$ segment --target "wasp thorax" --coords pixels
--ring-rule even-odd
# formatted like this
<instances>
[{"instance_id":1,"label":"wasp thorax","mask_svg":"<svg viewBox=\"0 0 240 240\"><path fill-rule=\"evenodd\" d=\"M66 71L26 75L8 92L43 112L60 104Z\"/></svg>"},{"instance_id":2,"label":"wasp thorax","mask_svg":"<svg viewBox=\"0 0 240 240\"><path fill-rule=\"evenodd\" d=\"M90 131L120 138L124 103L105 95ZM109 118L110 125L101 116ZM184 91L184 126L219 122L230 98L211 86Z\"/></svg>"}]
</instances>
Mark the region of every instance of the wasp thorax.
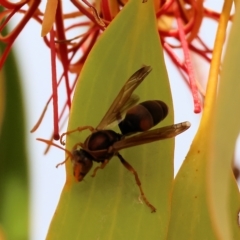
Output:
<instances>
[{"instance_id":1,"label":"wasp thorax","mask_svg":"<svg viewBox=\"0 0 240 240\"><path fill-rule=\"evenodd\" d=\"M88 148L88 150L93 151L108 149L109 145L110 146L115 142L119 140L120 140L121 136L112 130L106 130L102 131L98 131L93 133L88 137L84 143Z\"/></svg>"},{"instance_id":2,"label":"wasp thorax","mask_svg":"<svg viewBox=\"0 0 240 240\"><path fill-rule=\"evenodd\" d=\"M119 127L123 135L129 135L137 132L141 132L149 130L151 128L156 125L166 117L168 113L168 108L166 104L162 101L158 100L154 100L150 101L146 101L139 104L133 107L127 111L125 118L122 122L119 123Z\"/></svg>"},{"instance_id":3,"label":"wasp thorax","mask_svg":"<svg viewBox=\"0 0 240 240\"><path fill-rule=\"evenodd\" d=\"M73 151L72 155L73 155L72 161L73 163L73 173L77 181L82 181L85 176L90 170L92 167L93 163L91 158L93 158L87 152L82 149L78 150Z\"/></svg>"}]
</instances>

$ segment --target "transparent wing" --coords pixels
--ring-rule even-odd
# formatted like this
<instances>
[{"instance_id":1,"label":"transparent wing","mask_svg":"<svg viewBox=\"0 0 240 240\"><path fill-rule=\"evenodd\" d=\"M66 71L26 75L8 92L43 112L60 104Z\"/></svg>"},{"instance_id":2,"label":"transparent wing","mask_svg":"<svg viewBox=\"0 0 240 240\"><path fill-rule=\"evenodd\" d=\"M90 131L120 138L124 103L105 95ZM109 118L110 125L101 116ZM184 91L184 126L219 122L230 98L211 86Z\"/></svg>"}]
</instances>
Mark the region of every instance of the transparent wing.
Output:
<instances>
[{"instance_id":1,"label":"transparent wing","mask_svg":"<svg viewBox=\"0 0 240 240\"><path fill-rule=\"evenodd\" d=\"M127 110L131 108L132 106L136 105L140 98L136 95L133 94L123 106L116 115L113 115L109 117L109 124L104 127L104 129L110 129L114 127L120 123L125 117Z\"/></svg>"},{"instance_id":2,"label":"transparent wing","mask_svg":"<svg viewBox=\"0 0 240 240\"><path fill-rule=\"evenodd\" d=\"M125 139L124 139L113 144L113 147L114 151L119 151L119 150L135 146L152 142L165 139L174 137L181 133L185 131L191 126L190 122L186 121L188 122L184 122L164 127L144 132Z\"/></svg>"},{"instance_id":3,"label":"transparent wing","mask_svg":"<svg viewBox=\"0 0 240 240\"><path fill-rule=\"evenodd\" d=\"M95 129L100 130L104 129L113 122L121 118L121 112L122 112L126 111L129 107L133 106L138 100L134 94L131 98L133 92L137 87L151 71L153 69L149 66L144 66L134 73L127 81L122 88L110 107L103 118L99 124Z\"/></svg>"}]
</instances>

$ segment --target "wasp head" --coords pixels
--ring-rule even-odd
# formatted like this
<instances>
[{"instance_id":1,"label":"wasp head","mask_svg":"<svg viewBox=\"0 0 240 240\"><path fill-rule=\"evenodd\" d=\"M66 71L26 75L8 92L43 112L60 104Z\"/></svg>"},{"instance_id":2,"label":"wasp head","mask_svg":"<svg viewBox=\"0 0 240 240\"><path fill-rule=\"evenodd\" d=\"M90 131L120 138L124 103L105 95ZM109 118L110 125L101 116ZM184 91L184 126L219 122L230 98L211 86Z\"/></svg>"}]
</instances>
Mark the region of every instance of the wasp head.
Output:
<instances>
[{"instance_id":1,"label":"wasp head","mask_svg":"<svg viewBox=\"0 0 240 240\"><path fill-rule=\"evenodd\" d=\"M92 159L92 158L87 152L82 149L78 150L74 150L72 153L73 171L73 173L77 181L82 181L85 176L90 170L91 169L93 164Z\"/></svg>"}]
</instances>

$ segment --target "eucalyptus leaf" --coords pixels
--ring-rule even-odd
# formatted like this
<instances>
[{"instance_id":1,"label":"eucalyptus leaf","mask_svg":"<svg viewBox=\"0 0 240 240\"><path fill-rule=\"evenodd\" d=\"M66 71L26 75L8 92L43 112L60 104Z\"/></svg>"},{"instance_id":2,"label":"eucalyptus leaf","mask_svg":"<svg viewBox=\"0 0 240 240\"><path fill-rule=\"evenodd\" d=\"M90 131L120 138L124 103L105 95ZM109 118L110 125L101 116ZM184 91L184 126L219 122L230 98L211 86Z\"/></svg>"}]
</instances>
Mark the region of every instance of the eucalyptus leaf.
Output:
<instances>
[{"instance_id":1,"label":"eucalyptus leaf","mask_svg":"<svg viewBox=\"0 0 240 240\"><path fill-rule=\"evenodd\" d=\"M240 21L240 7L238 3L236 10L236 14L234 18L227 46L222 69L219 87L219 92L217 100L216 109L211 135L211 142L208 150L209 168L208 175L209 203L212 219L218 235L218 239L240 239L240 234L239 219L238 215L240 210L240 196L238 188L231 169L233 160L236 141L240 130L240 107L240 89L239 72L240 50L240 35L239 31Z\"/></svg>"},{"instance_id":2,"label":"eucalyptus leaf","mask_svg":"<svg viewBox=\"0 0 240 240\"><path fill-rule=\"evenodd\" d=\"M238 65L240 53L239 42L239 30L240 21L238 8L233 24L228 44L221 75L217 96L207 96L209 101L206 100L202 119L197 133L194 139L186 158L179 171L174 182L172 204L172 211L168 235L168 239L189 239L193 240L212 239L231 239L235 240L240 239L240 230L238 220L238 215L240 208L240 200L239 191L231 169L236 139L239 133L240 123L240 116L238 110L240 102L239 69ZM217 81L215 81L215 89L217 89ZM224 29L219 29L223 32L227 31ZM218 80L218 71L216 78Z\"/></svg>"},{"instance_id":3,"label":"eucalyptus leaf","mask_svg":"<svg viewBox=\"0 0 240 240\"><path fill-rule=\"evenodd\" d=\"M1 70L0 78L2 95L4 106L1 107L0 112L2 124L0 127L0 202L0 219L1 227L7 239L28 239L29 229L29 194L28 171L28 163L27 159L25 138L26 134L25 127L25 114L23 104L21 83L13 53L10 53L3 68ZM2 52L3 44L0 44L0 52Z\"/></svg>"},{"instance_id":4,"label":"eucalyptus leaf","mask_svg":"<svg viewBox=\"0 0 240 240\"><path fill-rule=\"evenodd\" d=\"M85 181L80 183L75 182L72 166L69 160L66 165L67 179L48 233L47 239L162 239L166 237L170 213L170 201L173 178L174 139L170 139L135 147L121 151L122 156L137 170L144 192L148 199L157 209L157 213L151 213L149 208L141 200L139 190L131 173L125 169L115 156L103 170L99 170L93 179L89 174L85 177ZM90 125L96 127L125 82L133 73L144 65L152 66L153 70L135 92L140 97L141 101L148 100L162 100L169 105L169 115L158 127L173 124L173 108L169 84L155 18L153 0L143 3L138 0L130 0L98 40L91 52L82 70L76 88L69 120L68 131L80 126ZM74 145L79 142L83 142L90 132L86 129L84 132L68 134L66 144L66 148L71 151ZM116 126L115 131L119 132Z\"/></svg>"}]
</instances>

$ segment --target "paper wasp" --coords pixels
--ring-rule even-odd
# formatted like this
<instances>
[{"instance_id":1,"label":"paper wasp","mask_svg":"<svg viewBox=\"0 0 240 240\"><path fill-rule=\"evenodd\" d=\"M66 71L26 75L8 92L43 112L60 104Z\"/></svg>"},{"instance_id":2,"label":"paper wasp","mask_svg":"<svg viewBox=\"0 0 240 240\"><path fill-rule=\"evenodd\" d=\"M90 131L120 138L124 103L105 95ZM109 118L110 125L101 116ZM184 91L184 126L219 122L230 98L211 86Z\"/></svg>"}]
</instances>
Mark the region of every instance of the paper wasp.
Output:
<instances>
[{"instance_id":1,"label":"paper wasp","mask_svg":"<svg viewBox=\"0 0 240 240\"><path fill-rule=\"evenodd\" d=\"M156 125L166 117L168 113L168 107L164 102L157 100L146 101L136 105L140 97L132 94L137 87L153 69L149 66L144 66L137 71L129 78L120 91L103 118L96 128L89 126L84 126L62 134L60 141L64 146L63 137L74 132L88 129L92 132L83 143L77 143L72 152L69 152L73 165L73 173L77 181L82 181L93 165L93 161L102 164L94 169L93 175L94 177L98 169L103 169L113 156L117 156L125 168L127 168L134 176L142 197L147 206L152 210L150 211L155 212L156 208L149 202L145 196L137 173L133 167L123 158L119 152L122 149L174 137L188 129L190 126L190 122L184 122L152 130L148 130ZM108 130L108 126L117 120L121 133L121 135L112 130ZM122 116L125 112L126 114L124 118ZM58 164L59 165L63 164L66 160L62 163ZM140 131L142 133L135 134ZM134 136L129 136L134 134Z\"/></svg>"}]
</instances>

